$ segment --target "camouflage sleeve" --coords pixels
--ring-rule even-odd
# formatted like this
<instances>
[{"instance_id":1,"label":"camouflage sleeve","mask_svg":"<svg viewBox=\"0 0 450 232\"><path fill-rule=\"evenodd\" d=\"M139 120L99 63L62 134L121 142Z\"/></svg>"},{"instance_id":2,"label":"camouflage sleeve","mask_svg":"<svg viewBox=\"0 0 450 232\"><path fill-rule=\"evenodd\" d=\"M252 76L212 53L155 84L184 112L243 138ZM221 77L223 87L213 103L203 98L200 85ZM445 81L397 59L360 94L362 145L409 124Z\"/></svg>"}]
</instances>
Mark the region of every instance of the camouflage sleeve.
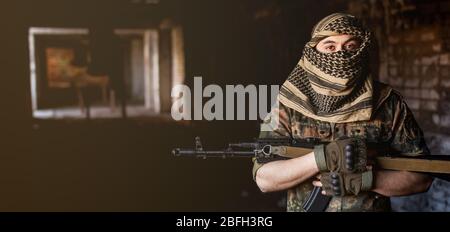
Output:
<instances>
[{"instance_id":1,"label":"camouflage sleeve","mask_svg":"<svg viewBox=\"0 0 450 232\"><path fill-rule=\"evenodd\" d=\"M423 132L415 119L413 114L402 97L400 96L393 104L393 137L391 145L395 150L400 151L404 155L409 155L430 154L429 150L426 144L424 137Z\"/></svg>"},{"instance_id":2,"label":"camouflage sleeve","mask_svg":"<svg viewBox=\"0 0 450 232\"><path fill-rule=\"evenodd\" d=\"M270 114L268 114L261 125L260 133L258 138L273 138L288 137L292 137L290 124L290 120L292 112L292 110L281 103L279 103L279 108L272 110ZM255 179L257 170L264 165L257 162L256 158L252 158L253 166L252 173L254 181Z\"/></svg>"}]
</instances>

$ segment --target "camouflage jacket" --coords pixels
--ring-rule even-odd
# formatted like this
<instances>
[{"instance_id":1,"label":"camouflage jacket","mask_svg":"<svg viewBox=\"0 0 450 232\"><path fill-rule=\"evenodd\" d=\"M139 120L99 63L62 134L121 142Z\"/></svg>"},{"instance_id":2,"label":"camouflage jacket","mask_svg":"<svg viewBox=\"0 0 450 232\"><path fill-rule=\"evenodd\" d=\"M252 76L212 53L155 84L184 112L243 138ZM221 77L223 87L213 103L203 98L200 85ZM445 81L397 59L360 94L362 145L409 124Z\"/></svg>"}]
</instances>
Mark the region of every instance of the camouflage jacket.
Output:
<instances>
[{"instance_id":1,"label":"camouflage jacket","mask_svg":"<svg viewBox=\"0 0 450 232\"><path fill-rule=\"evenodd\" d=\"M358 137L366 139L367 142L372 142L389 144L391 148L401 153L416 154L429 154L429 151L425 143L422 131L418 125L406 103L400 94L386 85L376 82L374 84L375 102L371 120L358 122L346 123L331 123L315 120L304 115L285 106L280 103L279 110L279 120L276 126L270 125L270 131L261 131L260 137L289 137L294 139L317 138L324 142L336 140L346 137ZM390 199L373 192L364 192L356 196L333 197L326 211L390 211ZM312 182L313 178L287 190L287 211L303 211L302 205L313 188ZM262 165L253 159L254 164L253 171L253 177L255 178L256 172ZM263 125L268 126L268 120L264 120Z\"/></svg>"}]
</instances>

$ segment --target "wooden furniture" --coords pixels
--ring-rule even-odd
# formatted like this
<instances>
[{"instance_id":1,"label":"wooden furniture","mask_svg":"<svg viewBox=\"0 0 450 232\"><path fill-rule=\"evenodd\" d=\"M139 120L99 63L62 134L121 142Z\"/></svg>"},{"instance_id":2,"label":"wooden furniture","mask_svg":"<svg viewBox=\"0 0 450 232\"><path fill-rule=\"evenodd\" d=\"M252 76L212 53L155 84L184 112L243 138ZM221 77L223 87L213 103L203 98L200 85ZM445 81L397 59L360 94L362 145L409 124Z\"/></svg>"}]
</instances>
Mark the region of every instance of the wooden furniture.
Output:
<instances>
[{"instance_id":1,"label":"wooden furniture","mask_svg":"<svg viewBox=\"0 0 450 232\"><path fill-rule=\"evenodd\" d=\"M99 87L101 91L102 99L103 103L109 104L111 111L115 111L115 95L114 91L110 87L110 79L108 75L92 75L88 73L86 67L78 67L72 66L70 69L70 73L68 73L70 85L75 88L78 100L78 104L82 112L84 113L87 107L83 89L90 87Z\"/></svg>"}]
</instances>

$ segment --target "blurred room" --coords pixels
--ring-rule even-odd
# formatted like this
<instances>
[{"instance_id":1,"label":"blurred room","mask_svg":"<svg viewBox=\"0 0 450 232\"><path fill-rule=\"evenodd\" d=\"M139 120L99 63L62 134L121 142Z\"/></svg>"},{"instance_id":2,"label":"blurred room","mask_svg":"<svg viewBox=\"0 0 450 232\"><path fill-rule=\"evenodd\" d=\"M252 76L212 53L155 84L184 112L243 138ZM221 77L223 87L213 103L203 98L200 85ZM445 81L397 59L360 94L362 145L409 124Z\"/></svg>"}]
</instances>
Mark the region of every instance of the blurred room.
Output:
<instances>
[{"instance_id":1,"label":"blurred room","mask_svg":"<svg viewBox=\"0 0 450 232\"><path fill-rule=\"evenodd\" d=\"M202 76L204 84L233 85L254 85L282 84L300 57L303 46L309 39L312 26L320 19L333 12L347 12L362 18L375 33L379 50L374 64L380 81L390 84L404 96L423 130L432 154L450 156L450 0L334 0L294 1L280 0L38 0L17 0L0 3L2 29L1 56L2 73L0 126L1 130L0 190L0 211L285 211L285 193L262 194L252 179L250 159L201 160L172 157L171 149L175 147L192 147L195 135L203 137L205 147L223 147L227 142L248 141L258 136L259 121L174 121L170 114L172 102L171 90L177 83L191 86L194 76ZM450 211L450 184L436 179L428 193L393 199L393 208L398 211Z\"/></svg>"}]
</instances>

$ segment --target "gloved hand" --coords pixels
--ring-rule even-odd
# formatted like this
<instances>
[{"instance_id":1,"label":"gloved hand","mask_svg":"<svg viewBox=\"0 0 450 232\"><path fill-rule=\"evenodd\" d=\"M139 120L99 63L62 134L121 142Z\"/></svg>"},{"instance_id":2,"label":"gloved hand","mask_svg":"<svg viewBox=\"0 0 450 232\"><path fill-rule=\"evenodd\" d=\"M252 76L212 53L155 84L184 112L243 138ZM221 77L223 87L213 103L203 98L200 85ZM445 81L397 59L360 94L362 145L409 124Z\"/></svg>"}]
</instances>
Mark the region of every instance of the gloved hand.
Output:
<instances>
[{"instance_id":1,"label":"gloved hand","mask_svg":"<svg viewBox=\"0 0 450 232\"><path fill-rule=\"evenodd\" d=\"M330 172L322 173L320 178L322 185L323 190L326 192L326 195L333 196L357 195L362 191L367 191L371 189L373 184L373 172L370 170L358 173L342 173Z\"/></svg>"},{"instance_id":2,"label":"gloved hand","mask_svg":"<svg viewBox=\"0 0 450 232\"><path fill-rule=\"evenodd\" d=\"M323 144L315 146L314 151L315 159L320 172L354 173L359 172L366 170L367 160L367 150L366 145L364 141L360 139L350 138L351 139L346 139L334 141L324 145Z\"/></svg>"}]
</instances>

